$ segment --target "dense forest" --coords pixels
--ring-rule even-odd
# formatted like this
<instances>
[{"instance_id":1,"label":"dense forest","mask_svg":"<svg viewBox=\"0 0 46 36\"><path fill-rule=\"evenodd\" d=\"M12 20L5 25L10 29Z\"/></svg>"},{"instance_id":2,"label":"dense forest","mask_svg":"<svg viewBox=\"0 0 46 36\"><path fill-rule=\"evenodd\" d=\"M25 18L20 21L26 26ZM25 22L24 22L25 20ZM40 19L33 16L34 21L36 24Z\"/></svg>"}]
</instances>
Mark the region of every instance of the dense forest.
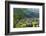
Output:
<instances>
[{"instance_id":1,"label":"dense forest","mask_svg":"<svg viewBox=\"0 0 46 36\"><path fill-rule=\"evenodd\" d=\"M14 9L13 18L14 18L13 21L14 23L13 24L14 26L12 27L17 28L30 27L38 27L39 25L39 9L35 8L14 8L13 11Z\"/></svg>"}]
</instances>

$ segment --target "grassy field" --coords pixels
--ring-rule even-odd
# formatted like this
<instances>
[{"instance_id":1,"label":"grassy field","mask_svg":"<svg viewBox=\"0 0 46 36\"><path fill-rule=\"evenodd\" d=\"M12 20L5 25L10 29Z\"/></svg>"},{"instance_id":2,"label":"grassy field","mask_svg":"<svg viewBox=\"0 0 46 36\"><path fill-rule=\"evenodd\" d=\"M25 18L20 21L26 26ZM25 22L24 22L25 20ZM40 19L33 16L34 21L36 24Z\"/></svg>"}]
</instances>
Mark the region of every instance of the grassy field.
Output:
<instances>
[{"instance_id":1,"label":"grassy field","mask_svg":"<svg viewBox=\"0 0 46 36\"><path fill-rule=\"evenodd\" d=\"M18 24L14 24L14 28L19 28L30 27L38 27L40 25L38 24L39 22L38 23L39 19L37 18L24 18L26 19L21 19L21 20L16 23Z\"/></svg>"}]
</instances>

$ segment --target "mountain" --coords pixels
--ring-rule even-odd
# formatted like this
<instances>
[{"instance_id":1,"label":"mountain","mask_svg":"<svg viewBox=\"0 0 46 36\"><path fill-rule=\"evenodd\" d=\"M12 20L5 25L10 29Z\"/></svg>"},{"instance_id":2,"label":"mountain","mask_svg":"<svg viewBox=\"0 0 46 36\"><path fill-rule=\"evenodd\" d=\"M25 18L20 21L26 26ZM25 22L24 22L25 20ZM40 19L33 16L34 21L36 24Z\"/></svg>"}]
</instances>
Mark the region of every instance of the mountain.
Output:
<instances>
[{"instance_id":1,"label":"mountain","mask_svg":"<svg viewBox=\"0 0 46 36\"><path fill-rule=\"evenodd\" d=\"M20 16L23 17L32 18L36 17L37 19L39 16L39 9L33 8L14 8L14 14L16 17L19 16L20 18ZM17 15L17 16L16 16L16 15Z\"/></svg>"},{"instance_id":2,"label":"mountain","mask_svg":"<svg viewBox=\"0 0 46 36\"><path fill-rule=\"evenodd\" d=\"M25 13L25 17L30 18L34 18L34 17L38 18L39 17L39 13L33 12L27 12L29 13Z\"/></svg>"}]
</instances>

